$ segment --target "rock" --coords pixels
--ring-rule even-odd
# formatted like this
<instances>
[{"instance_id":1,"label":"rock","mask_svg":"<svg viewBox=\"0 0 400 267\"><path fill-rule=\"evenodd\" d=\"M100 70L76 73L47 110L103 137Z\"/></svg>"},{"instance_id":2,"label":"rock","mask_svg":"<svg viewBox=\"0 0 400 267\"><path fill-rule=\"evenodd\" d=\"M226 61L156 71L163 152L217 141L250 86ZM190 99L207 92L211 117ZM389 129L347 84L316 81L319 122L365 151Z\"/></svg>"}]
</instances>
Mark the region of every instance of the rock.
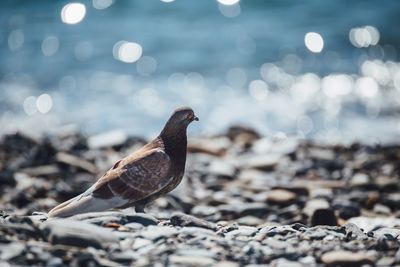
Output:
<instances>
[{"instance_id":1,"label":"rock","mask_svg":"<svg viewBox=\"0 0 400 267\"><path fill-rule=\"evenodd\" d=\"M366 235L363 231L363 230L358 227L358 226L353 223L348 222L342 226L346 229L346 236L352 238L365 238L366 236Z\"/></svg>"},{"instance_id":2,"label":"rock","mask_svg":"<svg viewBox=\"0 0 400 267\"><path fill-rule=\"evenodd\" d=\"M141 213L135 213L137 214L129 215L127 217L127 221L130 223L138 223L144 226L155 225L159 224L158 223L158 221L156 218L149 214Z\"/></svg>"},{"instance_id":3,"label":"rock","mask_svg":"<svg viewBox=\"0 0 400 267\"><path fill-rule=\"evenodd\" d=\"M289 260L282 258L275 260L271 262L271 265L277 267L303 267L303 264L299 263L300 262L290 261Z\"/></svg>"},{"instance_id":4,"label":"rock","mask_svg":"<svg viewBox=\"0 0 400 267\"><path fill-rule=\"evenodd\" d=\"M249 239L254 236L257 232L259 230L255 227L247 226L239 226L238 229L230 231L224 235L226 235L226 237L236 239L239 237L245 237L245 238L241 240L245 240Z\"/></svg>"},{"instance_id":5,"label":"rock","mask_svg":"<svg viewBox=\"0 0 400 267\"><path fill-rule=\"evenodd\" d=\"M324 148L317 148L316 147L309 149L309 151L310 157L315 159L322 160L331 161L335 159L335 154L332 150Z\"/></svg>"},{"instance_id":6,"label":"rock","mask_svg":"<svg viewBox=\"0 0 400 267\"><path fill-rule=\"evenodd\" d=\"M394 259L391 257L382 257L384 258L380 258L377 262L376 265L379 266L384 267L389 266L393 266L394 262L395 264L395 259Z\"/></svg>"},{"instance_id":7,"label":"rock","mask_svg":"<svg viewBox=\"0 0 400 267\"><path fill-rule=\"evenodd\" d=\"M156 241L162 238L167 238L171 236L179 234L178 233L178 231L174 228L166 226L155 226L149 225L145 230L140 232L140 234L143 238L148 239L155 241Z\"/></svg>"},{"instance_id":8,"label":"rock","mask_svg":"<svg viewBox=\"0 0 400 267\"><path fill-rule=\"evenodd\" d=\"M333 204L333 208L338 211L339 215L339 217L346 220L350 218L359 216L361 214L361 210L359 204L343 199L336 199Z\"/></svg>"},{"instance_id":9,"label":"rock","mask_svg":"<svg viewBox=\"0 0 400 267\"><path fill-rule=\"evenodd\" d=\"M261 219L254 216L247 215L249 216L240 217L237 221L240 225L255 226L256 226L260 225L265 221Z\"/></svg>"},{"instance_id":10,"label":"rock","mask_svg":"<svg viewBox=\"0 0 400 267\"><path fill-rule=\"evenodd\" d=\"M88 223L84 222L75 221L68 219L52 219L43 223L40 227L44 235L51 244L58 244L81 247L85 247L104 248L113 243L119 242L118 240L111 230Z\"/></svg>"},{"instance_id":11,"label":"rock","mask_svg":"<svg viewBox=\"0 0 400 267\"><path fill-rule=\"evenodd\" d=\"M75 156L71 154L68 154L64 152L60 152L56 154L56 158L58 162L71 166L81 169L90 173L97 174L97 167L92 163L83 159L80 157Z\"/></svg>"},{"instance_id":12,"label":"rock","mask_svg":"<svg viewBox=\"0 0 400 267\"><path fill-rule=\"evenodd\" d=\"M226 161L214 159L208 167L207 172L208 174L217 176L218 177L232 179L234 176L236 172L236 171L235 167L230 164Z\"/></svg>"},{"instance_id":13,"label":"rock","mask_svg":"<svg viewBox=\"0 0 400 267\"><path fill-rule=\"evenodd\" d=\"M14 174L13 171L7 170L1 170L0 173L0 189L7 187L12 187L16 185L16 182L14 178Z\"/></svg>"},{"instance_id":14,"label":"rock","mask_svg":"<svg viewBox=\"0 0 400 267\"><path fill-rule=\"evenodd\" d=\"M44 165L35 167L25 168L21 169L21 172L25 173L31 176L45 176L56 175L58 174L60 170L59 169L55 164L50 164L52 165Z\"/></svg>"},{"instance_id":15,"label":"rock","mask_svg":"<svg viewBox=\"0 0 400 267\"><path fill-rule=\"evenodd\" d=\"M324 253L321 257L321 261L326 264L330 266L347 266L352 267L361 266L369 264L372 265L375 260L375 258L367 253L365 252L356 252L341 250L337 250L339 251L332 251Z\"/></svg>"},{"instance_id":16,"label":"rock","mask_svg":"<svg viewBox=\"0 0 400 267\"><path fill-rule=\"evenodd\" d=\"M375 203L373 210L376 214L389 215L391 214L391 209L388 207L384 205L377 203L376 205Z\"/></svg>"},{"instance_id":17,"label":"rock","mask_svg":"<svg viewBox=\"0 0 400 267\"><path fill-rule=\"evenodd\" d=\"M213 230L217 230L217 226L213 223L197 218L196 217L180 213L174 213L170 219L172 225L177 226L181 226L185 227L189 226L194 227L198 227Z\"/></svg>"},{"instance_id":18,"label":"rock","mask_svg":"<svg viewBox=\"0 0 400 267\"><path fill-rule=\"evenodd\" d=\"M103 133L89 137L87 141L88 145L90 149L97 149L111 147L122 145L124 143L128 140L128 136L125 131L116 130L112 131Z\"/></svg>"},{"instance_id":19,"label":"rock","mask_svg":"<svg viewBox=\"0 0 400 267\"><path fill-rule=\"evenodd\" d=\"M355 217L348 220L349 223L353 223L359 227L360 228L364 229L365 232L369 232L375 229L383 227L387 227L392 228L400 225L400 220L399 218L387 217L375 217L373 218L361 216L362 217Z\"/></svg>"},{"instance_id":20,"label":"rock","mask_svg":"<svg viewBox=\"0 0 400 267\"><path fill-rule=\"evenodd\" d=\"M240 266L239 263L231 261L220 261L213 266L215 267L238 267Z\"/></svg>"},{"instance_id":21,"label":"rock","mask_svg":"<svg viewBox=\"0 0 400 267\"><path fill-rule=\"evenodd\" d=\"M307 201L305 206L302 211L310 217L313 215L316 210L321 209L328 209L330 206L329 202L326 199L322 198L315 198Z\"/></svg>"},{"instance_id":22,"label":"rock","mask_svg":"<svg viewBox=\"0 0 400 267\"><path fill-rule=\"evenodd\" d=\"M201 204L199 205L195 205L191 211L192 214L199 217L205 217L210 216L218 212L218 211L217 207L201 205Z\"/></svg>"},{"instance_id":23,"label":"rock","mask_svg":"<svg viewBox=\"0 0 400 267\"><path fill-rule=\"evenodd\" d=\"M203 153L219 157L223 156L228 148L232 145L230 140L226 137L218 137L216 138L206 139L190 138L188 144L188 152L191 153Z\"/></svg>"},{"instance_id":24,"label":"rock","mask_svg":"<svg viewBox=\"0 0 400 267\"><path fill-rule=\"evenodd\" d=\"M390 239L399 239L400 241L400 229L394 228L384 227L382 227L372 231L374 235L374 237L379 238L383 236Z\"/></svg>"},{"instance_id":25,"label":"rock","mask_svg":"<svg viewBox=\"0 0 400 267\"><path fill-rule=\"evenodd\" d=\"M357 173L351 178L350 183L350 185L353 186L361 186L368 185L370 183L368 175L367 175L364 173Z\"/></svg>"},{"instance_id":26,"label":"rock","mask_svg":"<svg viewBox=\"0 0 400 267\"><path fill-rule=\"evenodd\" d=\"M265 155L258 155L242 157L243 158L238 158L239 166L237 167L247 169L245 168L252 169L250 168L264 170L266 171L273 170L276 165L278 164L281 159L281 156L277 154L269 154Z\"/></svg>"},{"instance_id":27,"label":"rock","mask_svg":"<svg viewBox=\"0 0 400 267\"><path fill-rule=\"evenodd\" d=\"M215 262L215 260L211 258L198 256L194 257L189 255L185 256L174 255L170 255L169 258L169 262L174 265L183 266L212 266Z\"/></svg>"},{"instance_id":28,"label":"rock","mask_svg":"<svg viewBox=\"0 0 400 267\"><path fill-rule=\"evenodd\" d=\"M12 243L4 244L0 244L0 260L3 260L8 261L16 257L21 255L26 249L24 244L17 242L10 242Z\"/></svg>"},{"instance_id":29,"label":"rock","mask_svg":"<svg viewBox=\"0 0 400 267\"><path fill-rule=\"evenodd\" d=\"M267 198L267 202L271 204L284 205L289 205L296 201L297 197L298 196L294 193L290 191L283 189L276 189L269 192L268 193Z\"/></svg>"},{"instance_id":30,"label":"rock","mask_svg":"<svg viewBox=\"0 0 400 267\"><path fill-rule=\"evenodd\" d=\"M227 137L233 141L237 140L242 138L242 136L245 136L251 139L252 140L256 140L260 138L260 134L255 131L255 130L250 128L237 125L229 127L229 128L226 134Z\"/></svg>"},{"instance_id":31,"label":"rock","mask_svg":"<svg viewBox=\"0 0 400 267\"><path fill-rule=\"evenodd\" d=\"M132 249L137 250L150 245L152 244L152 241L147 239L140 238L136 238L132 241L134 242L132 248Z\"/></svg>"},{"instance_id":32,"label":"rock","mask_svg":"<svg viewBox=\"0 0 400 267\"><path fill-rule=\"evenodd\" d=\"M337 220L336 218L333 210L328 208L329 209L319 209L315 210L311 218L311 225L314 226L319 225L323 225L336 226L337 224Z\"/></svg>"}]
</instances>

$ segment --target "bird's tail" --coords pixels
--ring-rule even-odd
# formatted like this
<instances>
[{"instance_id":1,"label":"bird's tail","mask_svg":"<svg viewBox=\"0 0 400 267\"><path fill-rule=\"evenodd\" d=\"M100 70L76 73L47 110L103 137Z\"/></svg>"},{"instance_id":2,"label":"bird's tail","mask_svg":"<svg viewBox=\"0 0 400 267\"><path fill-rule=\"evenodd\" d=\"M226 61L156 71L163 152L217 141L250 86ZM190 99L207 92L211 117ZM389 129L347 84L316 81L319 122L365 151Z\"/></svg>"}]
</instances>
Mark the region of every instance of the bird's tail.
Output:
<instances>
[{"instance_id":1,"label":"bird's tail","mask_svg":"<svg viewBox=\"0 0 400 267\"><path fill-rule=\"evenodd\" d=\"M106 199L102 199L96 198L91 195L84 195L85 193L60 204L51 210L48 215L49 218L54 217L67 217L72 216L78 214L89 212L103 211L115 207L113 201L111 201Z\"/></svg>"}]
</instances>

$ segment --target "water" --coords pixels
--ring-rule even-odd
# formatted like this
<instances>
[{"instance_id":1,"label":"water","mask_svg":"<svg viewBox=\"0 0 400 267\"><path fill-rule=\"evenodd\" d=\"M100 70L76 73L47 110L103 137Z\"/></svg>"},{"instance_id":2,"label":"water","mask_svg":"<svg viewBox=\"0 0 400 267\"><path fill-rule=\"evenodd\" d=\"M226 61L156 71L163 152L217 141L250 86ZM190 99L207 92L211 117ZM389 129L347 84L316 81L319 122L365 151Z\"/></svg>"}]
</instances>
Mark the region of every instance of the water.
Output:
<instances>
[{"instance_id":1,"label":"water","mask_svg":"<svg viewBox=\"0 0 400 267\"><path fill-rule=\"evenodd\" d=\"M400 43L400 1L309 1L305 4L291 1L269 1L243 0L232 6L221 5L216 1L176 1L169 3L158 1L122 1L96 0L80 2L86 6L86 14L81 22L72 25L62 22L61 11L70 1L2 1L0 5L0 120L2 133L20 129L33 132L52 131L67 123L74 123L89 133L120 129L136 134L151 136L157 133L173 108L180 105L192 106L201 120L189 130L194 134L217 133L236 123L254 127L264 134L274 136L294 135L304 138L320 139L330 142L348 142L356 140L367 142L395 142L399 136L399 120L400 66L398 62ZM313 53L305 46L304 39L307 32L317 32L324 41L321 53ZM140 45L142 52L125 46L120 41L134 42ZM67 13L67 20L79 15L79 8ZM314 40L310 48L317 48L322 45ZM107 3L113 3L105 9L94 8ZM122 62L135 59L141 57L137 62L129 63ZM375 35L367 29L375 29L380 35ZM353 28L353 40L349 40L349 33Z\"/></svg>"}]
</instances>

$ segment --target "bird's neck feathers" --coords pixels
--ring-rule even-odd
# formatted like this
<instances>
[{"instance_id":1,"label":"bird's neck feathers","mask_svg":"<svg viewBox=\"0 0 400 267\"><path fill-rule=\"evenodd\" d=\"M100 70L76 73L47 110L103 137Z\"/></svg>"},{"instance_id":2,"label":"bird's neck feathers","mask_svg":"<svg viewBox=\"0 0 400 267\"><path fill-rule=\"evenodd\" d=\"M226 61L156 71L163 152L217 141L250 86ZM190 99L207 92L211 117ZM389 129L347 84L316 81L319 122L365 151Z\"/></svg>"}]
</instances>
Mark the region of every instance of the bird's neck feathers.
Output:
<instances>
[{"instance_id":1,"label":"bird's neck feathers","mask_svg":"<svg viewBox=\"0 0 400 267\"><path fill-rule=\"evenodd\" d=\"M185 163L187 148L187 137L186 132L187 126L183 125L175 125L172 127L167 123L159 136L164 146L166 153L171 157L177 160L181 159Z\"/></svg>"}]
</instances>

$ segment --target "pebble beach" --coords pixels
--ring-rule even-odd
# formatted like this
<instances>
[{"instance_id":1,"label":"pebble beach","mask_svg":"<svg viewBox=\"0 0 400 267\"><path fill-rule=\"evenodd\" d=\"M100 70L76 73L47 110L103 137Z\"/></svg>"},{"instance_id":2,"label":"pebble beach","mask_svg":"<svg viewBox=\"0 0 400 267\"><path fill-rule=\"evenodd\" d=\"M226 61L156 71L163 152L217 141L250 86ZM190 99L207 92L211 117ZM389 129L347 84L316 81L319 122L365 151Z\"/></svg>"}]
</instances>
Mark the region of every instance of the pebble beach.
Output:
<instances>
[{"instance_id":1,"label":"pebble beach","mask_svg":"<svg viewBox=\"0 0 400 267\"><path fill-rule=\"evenodd\" d=\"M65 219L47 219L47 212L56 205L83 192L120 158L136 150L148 140L139 137L106 133L84 137L79 131L66 131L62 134L38 138L19 133L4 135L0 142L0 266L217 266L221 267L258 266L300 267L305 266L400 266L400 210L399 173L400 145L392 144L369 146L355 143L351 145L332 145L293 138L267 138L252 129L233 125L222 134L189 138L188 154L185 177L177 189L147 207L145 213L135 213L134 208L76 215Z\"/></svg>"}]
</instances>

